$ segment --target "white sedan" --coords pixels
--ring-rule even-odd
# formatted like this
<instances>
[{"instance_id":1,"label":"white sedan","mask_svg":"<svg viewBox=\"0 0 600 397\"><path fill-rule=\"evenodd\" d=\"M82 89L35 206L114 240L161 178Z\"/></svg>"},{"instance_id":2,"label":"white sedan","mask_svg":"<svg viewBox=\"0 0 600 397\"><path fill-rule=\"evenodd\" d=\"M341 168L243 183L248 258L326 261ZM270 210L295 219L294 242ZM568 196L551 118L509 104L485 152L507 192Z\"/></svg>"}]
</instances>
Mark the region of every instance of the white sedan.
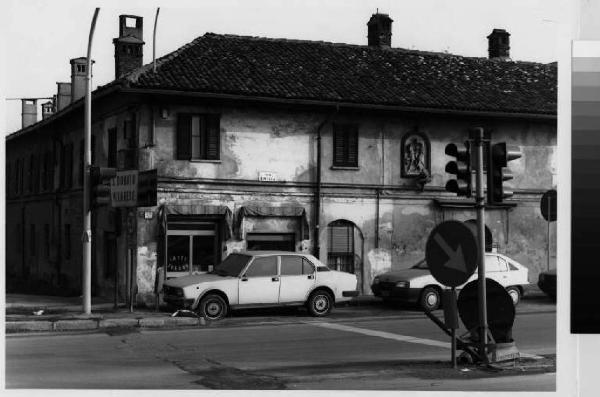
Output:
<instances>
[{"instance_id":1,"label":"white sedan","mask_svg":"<svg viewBox=\"0 0 600 397\"><path fill-rule=\"evenodd\" d=\"M335 303L349 300L358 294L356 275L332 270L311 255L301 253L272 251L247 251L231 254L210 273L185 276L166 280L163 285L164 301L176 307L192 309L209 320L216 320L225 317L230 309L255 307L305 305L313 316L325 316L331 311Z\"/></svg>"},{"instance_id":2,"label":"white sedan","mask_svg":"<svg viewBox=\"0 0 600 397\"><path fill-rule=\"evenodd\" d=\"M441 292L444 287L431 275L425 259L410 268L402 270L384 273L375 277L371 286L374 295L388 301L417 302L422 307L428 310L436 310L441 304ZM504 255L497 253L485 253L486 277L498 282L507 290L516 306L524 293L524 286L528 284L528 269L514 260ZM477 269L467 282L478 278ZM456 288L461 288L464 284Z\"/></svg>"}]
</instances>

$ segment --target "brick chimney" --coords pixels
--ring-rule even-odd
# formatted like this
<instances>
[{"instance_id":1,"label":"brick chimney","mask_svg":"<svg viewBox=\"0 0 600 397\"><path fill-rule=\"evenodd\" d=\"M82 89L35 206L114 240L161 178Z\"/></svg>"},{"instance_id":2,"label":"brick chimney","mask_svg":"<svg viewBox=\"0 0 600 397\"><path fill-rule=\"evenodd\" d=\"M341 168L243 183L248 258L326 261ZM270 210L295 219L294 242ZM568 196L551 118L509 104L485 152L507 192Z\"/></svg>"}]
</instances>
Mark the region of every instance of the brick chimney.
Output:
<instances>
[{"instance_id":1,"label":"brick chimney","mask_svg":"<svg viewBox=\"0 0 600 397\"><path fill-rule=\"evenodd\" d=\"M37 99L21 99L22 103L22 128L25 128L37 122Z\"/></svg>"},{"instance_id":2,"label":"brick chimney","mask_svg":"<svg viewBox=\"0 0 600 397\"><path fill-rule=\"evenodd\" d=\"M72 103L85 96L85 86L86 82L87 66L87 57L78 57L70 60L71 68L71 103ZM93 67L94 61L93 59L91 62L91 67Z\"/></svg>"},{"instance_id":3,"label":"brick chimney","mask_svg":"<svg viewBox=\"0 0 600 397\"><path fill-rule=\"evenodd\" d=\"M119 15L119 37L112 40L115 48L115 78L119 78L143 65L143 17L131 15Z\"/></svg>"},{"instance_id":4,"label":"brick chimney","mask_svg":"<svg viewBox=\"0 0 600 397\"><path fill-rule=\"evenodd\" d=\"M373 14L367 24L368 28L368 45L370 46L387 48L391 47L391 27L393 20L386 14L375 13L377 14Z\"/></svg>"},{"instance_id":5,"label":"brick chimney","mask_svg":"<svg viewBox=\"0 0 600 397\"><path fill-rule=\"evenodd\" d=\"M54 101L49 101L42 104L42 119L45 119L51 116L54 112Z\"/></svg>"},{"instance_id":6,"label":"brick chimney","mask_svg":"<svg viewBox=\"0 0 600 397\"><path fill-rule=\"evenodd\" d=\"M488 42L488 49L489 59L504 60L510 60L510 56L509 49L510 51L509 38L510 34L506 30L502 29L493 29L492 33L487 36Z\"/></svg>"}]
</instances>

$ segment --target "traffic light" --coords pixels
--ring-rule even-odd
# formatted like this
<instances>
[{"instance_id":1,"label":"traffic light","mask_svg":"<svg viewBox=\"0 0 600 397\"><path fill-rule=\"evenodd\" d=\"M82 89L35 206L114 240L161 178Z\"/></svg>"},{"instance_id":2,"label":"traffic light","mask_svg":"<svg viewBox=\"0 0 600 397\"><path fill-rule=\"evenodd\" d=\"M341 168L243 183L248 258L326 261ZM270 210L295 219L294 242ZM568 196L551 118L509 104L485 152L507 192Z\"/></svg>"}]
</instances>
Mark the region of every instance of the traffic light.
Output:
<instances>
[{"instance_id":1,"label":"traffic light","mask_svg":"<svg viewBox=\"0 0 600 397\"><path fill-rule=\"evenodd\" d=\"M116 176L116 168L92 166L90 169L90 209L111 204L110 189L110 180Z\"/></svg>"},{"instance_id":2,"label":"traffic light","mask_svg":"<svg viewBox=\"0 0 600 397\"><path fill-rule=\"evenodd\" d=\"M456 175L456 179L449 180L446 184L446 190L455 193L459 196L471 197L472 193L471 164L470 145L469 141L464 142L465 148L459 148L456 144L452 143L448 144L445 149L445 154L456 158L456 161L452 161L448 162L445 168L446 173Z\"/></svg>"},{"instance_id":3,"label":"traffic light","mask_svg":"<svg viewBox=\"0 0 600 397\"><path fill-rule=\"evenodd\" d=\"M505 142L493 144L490 151L488 169L488 203L492 204L501 203L504 199L512 196L513 192L510 186L504 186L504 182L513 179L513 175L508 169L504 169L510 161L520 158L522 154L519 148L507 146Z\"/></svg>"}]
</instances>

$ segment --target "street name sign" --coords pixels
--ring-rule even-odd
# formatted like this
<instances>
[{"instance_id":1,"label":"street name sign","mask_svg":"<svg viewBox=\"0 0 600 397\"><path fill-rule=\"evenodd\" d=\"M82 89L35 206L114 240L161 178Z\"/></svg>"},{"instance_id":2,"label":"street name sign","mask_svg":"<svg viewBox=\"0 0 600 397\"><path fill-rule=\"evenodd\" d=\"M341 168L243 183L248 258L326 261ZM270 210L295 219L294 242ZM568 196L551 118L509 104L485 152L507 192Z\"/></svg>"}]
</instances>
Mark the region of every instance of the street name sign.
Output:
<instances>
[{"instance_id":1,"label":"street name sign","mask_svg":"<svg viewBox=\"0 0 600 397\"><path fill-rule=\"evenodd\" d=\"M426 261L433 277L442 284L451 287L456 287L466 282L473 273L477 267L478 258L477 247L477 242L475 237L471 230L464 223L457 221L445 221L435 227L430 234L426 244Z\"/></svg>"},{"instance_id":2,"label":"street name sign","mask_svg":"<svg viewBox=\"0 0 600 397\"><path fill-rule=\"evenodd\" d=\"M137 204L138 178L138 170L128 170L126 171L117 171L115 178L111 179L111 207L135 207Z\"/></svg>"}]
</instances>

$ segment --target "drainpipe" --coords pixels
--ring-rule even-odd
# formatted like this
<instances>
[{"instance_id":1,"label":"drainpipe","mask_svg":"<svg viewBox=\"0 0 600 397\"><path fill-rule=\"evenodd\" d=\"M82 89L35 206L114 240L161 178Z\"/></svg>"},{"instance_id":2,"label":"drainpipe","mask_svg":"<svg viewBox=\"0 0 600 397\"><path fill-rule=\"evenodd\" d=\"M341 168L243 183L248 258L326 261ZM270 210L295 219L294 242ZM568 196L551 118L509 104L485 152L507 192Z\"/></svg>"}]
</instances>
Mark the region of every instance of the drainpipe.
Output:
<instances>
[{"instance_id":1,"label":"drainpipe","mask_svg":"<svg viewBox=\"0 0 600 397\"><path fill-rule=\"evenodd\" d=\"M320 229L320 216L321 180L321 147L322 129L339 111L339 105L336 105L336 109L325 119L321 122L317 128L317 171L315 195L315 217L314 242L313 255L317 258L319 258L320 246L319 247Z\"/></svg>"}]
</instances>

